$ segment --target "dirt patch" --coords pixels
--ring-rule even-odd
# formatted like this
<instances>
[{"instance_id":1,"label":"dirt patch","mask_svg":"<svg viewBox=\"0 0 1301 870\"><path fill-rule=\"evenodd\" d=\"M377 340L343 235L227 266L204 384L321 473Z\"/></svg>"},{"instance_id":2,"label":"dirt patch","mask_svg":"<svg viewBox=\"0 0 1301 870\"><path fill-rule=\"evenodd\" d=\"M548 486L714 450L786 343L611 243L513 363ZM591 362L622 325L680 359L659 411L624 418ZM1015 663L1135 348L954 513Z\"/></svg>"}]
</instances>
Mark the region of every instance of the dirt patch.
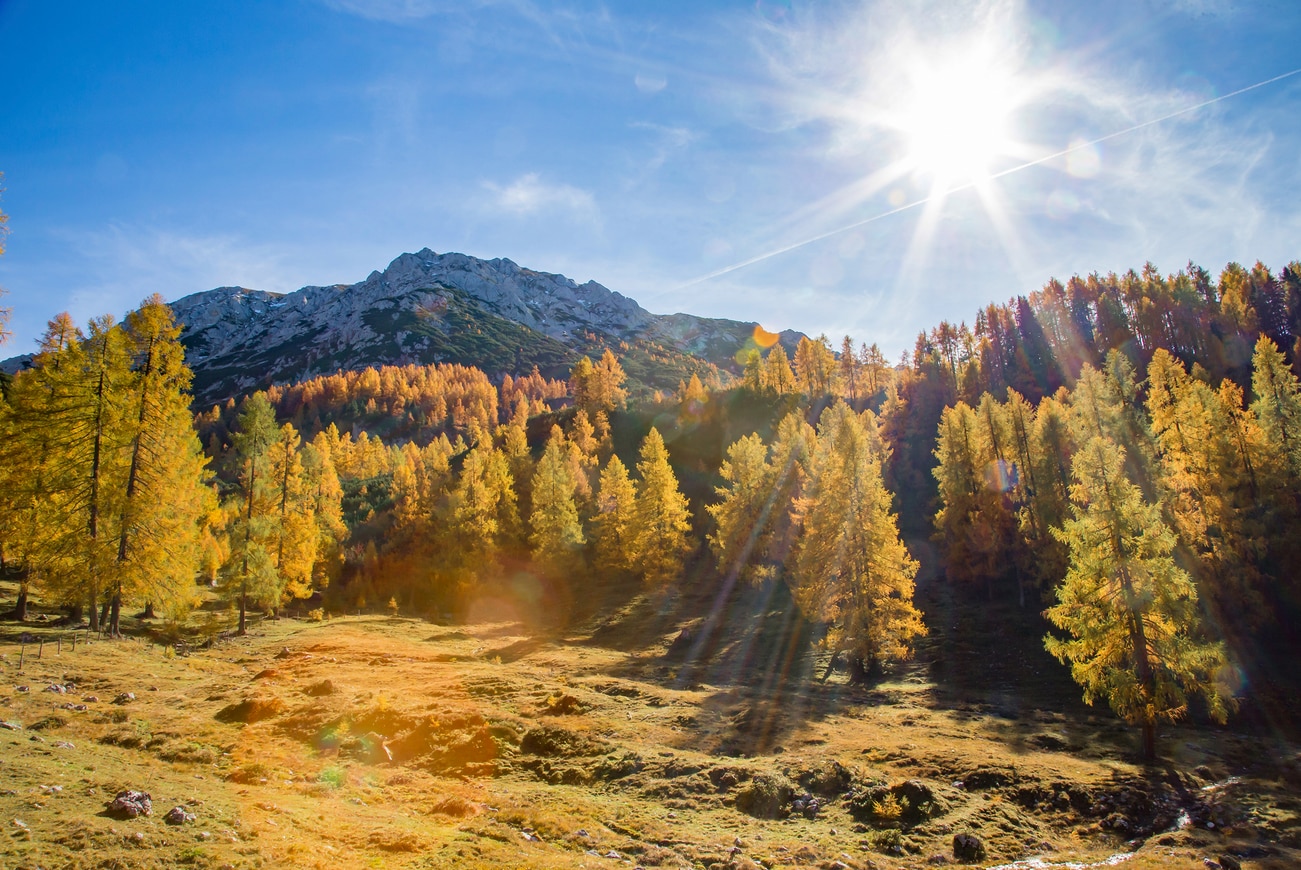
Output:
<instances>
[{"instance_id":1,"label":"dirt patch","mask_svg":"<svg viewBox=\"0 0 1301 870\"><path fill-rule=\"evenodd\" d=\"M252 723L273 718L285 710L284 702L277 698L247 698L236 703L228 705L217 712L215 718L219 721L227 723Z\"/></svg>"},{"instance_id":2,"label":"dirt patch","mask_svg":"<svg viewBox=\"0 0 1301 870\"><path fill-rule=\"evenodd\" d=\"M550 757L594 756L605 754L612 748L608 742L559 727L551 726L540 726L526 731L520 743L520 751L529 754Z\"/></svg>"}]
</instances>

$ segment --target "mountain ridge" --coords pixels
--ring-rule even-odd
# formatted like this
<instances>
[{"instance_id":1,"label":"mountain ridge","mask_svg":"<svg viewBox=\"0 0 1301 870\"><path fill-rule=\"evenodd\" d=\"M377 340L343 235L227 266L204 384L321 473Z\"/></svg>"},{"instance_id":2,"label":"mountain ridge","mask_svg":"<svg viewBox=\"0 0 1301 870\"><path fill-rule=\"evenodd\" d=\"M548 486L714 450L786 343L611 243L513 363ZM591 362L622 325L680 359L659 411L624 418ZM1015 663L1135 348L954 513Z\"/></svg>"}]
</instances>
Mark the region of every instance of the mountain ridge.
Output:
<instances>
[{"instance_id":1,"label":"mountain ridge","mask_svg":"<svg viewBox=\"0 0 1301 870\"><path fill-rule=\"evenodd\" d=\"M246 391L311 376L372 365L447 362L475 365L494 377L527 373L534 364L551 376L563 375L580 353L598 353L607 345L627 361L630 379L649 389L670 388L702 362L726 371L739 372L739 357L748 343L753 345L758 323L683 314L655 315L633 300L592 280L581 284L565 276L522 267L505 257L488 260L453 252L438 254L426 248L398 256L385 268L352 285L308 286L283 294L238 287L222 287L186 296L170 304L185 328L182 337L195 378L196 400L220 401ZM788 330L779 337L791 350L802 335Z\"/></svg>"},{"instance_id":2,"label":"mountain ridge","mask_svg":"<svg viewBox=\"0 0 1301 870\"><path fill-rule=\"evenodd\" d=\"M705 376L715 369L738 374L743 352L765 334L757 323L679 313L657 316L631 298L591 280L581 284L563 275L523 267L508 258L485 259L454 252L437 253L427 248L401 255L355 284L309 285L285 294L230 285L193 293L169 303L183 329L181 337L193 375L196 406L219 402L258 389L339 371L383 365L454 363L473 365L493 377L526 374L535 365L550 377L564 376L579 354L599 355L608 346L621 358L633 390L671 389L694 372ZM776 337L791 352L803 334L786 329ZM5 370L15 371L32 358L27 354L0 363Z\"/></svg>"}]
</instances>

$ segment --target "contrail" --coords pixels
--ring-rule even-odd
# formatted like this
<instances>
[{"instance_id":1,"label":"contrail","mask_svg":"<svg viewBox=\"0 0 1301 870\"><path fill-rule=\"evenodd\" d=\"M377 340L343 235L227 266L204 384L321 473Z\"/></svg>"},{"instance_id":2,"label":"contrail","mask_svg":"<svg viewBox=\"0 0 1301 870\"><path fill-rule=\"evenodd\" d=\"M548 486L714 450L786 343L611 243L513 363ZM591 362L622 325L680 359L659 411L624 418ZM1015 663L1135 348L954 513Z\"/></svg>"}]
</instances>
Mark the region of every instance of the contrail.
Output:
<instances>
[{"instance_id":1,"label":"contrail","mask_svg":"<svg viewBox=\"0 0 1301 870\"><path fill-rule=\"evenodd\" d=\"M980 181L998 179L1163 122L1274 83L1301 73L1301 67L1273 77L1166 114L1012 167L993 174ZM937 199L975 187L977 182L970 182L927 196L878 214L767 252L692 279L680 285L677 289L685 289L850 230L864 226L912 209Z\"/></svg>"}]
</instances>

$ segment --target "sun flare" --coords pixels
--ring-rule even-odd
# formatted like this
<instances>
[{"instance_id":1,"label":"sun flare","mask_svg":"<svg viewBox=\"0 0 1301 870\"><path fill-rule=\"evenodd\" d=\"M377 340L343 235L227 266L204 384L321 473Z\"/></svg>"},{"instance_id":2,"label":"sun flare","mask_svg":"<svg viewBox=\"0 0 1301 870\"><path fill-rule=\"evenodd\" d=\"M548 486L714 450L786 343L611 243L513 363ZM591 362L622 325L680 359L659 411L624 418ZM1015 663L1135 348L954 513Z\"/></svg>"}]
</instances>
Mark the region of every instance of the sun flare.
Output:
<instances>
[{"instance_id":1,"label":"sun flare","mask_svg":"<svg viewBox=\"0 0 1301 870\"><path fill-rule=\"evenodd\" d=\"M910 74L910 83L899 118L898 126L906 141L906 160L912 168L931 176L939 185L958 184L976 180L987 175L994 161L1013 152L1015 146L1009 135L1010 117L1016 105L1014 78L988 52L978 51L933 62L920 63Z\"/></svg>"}]
</instances>

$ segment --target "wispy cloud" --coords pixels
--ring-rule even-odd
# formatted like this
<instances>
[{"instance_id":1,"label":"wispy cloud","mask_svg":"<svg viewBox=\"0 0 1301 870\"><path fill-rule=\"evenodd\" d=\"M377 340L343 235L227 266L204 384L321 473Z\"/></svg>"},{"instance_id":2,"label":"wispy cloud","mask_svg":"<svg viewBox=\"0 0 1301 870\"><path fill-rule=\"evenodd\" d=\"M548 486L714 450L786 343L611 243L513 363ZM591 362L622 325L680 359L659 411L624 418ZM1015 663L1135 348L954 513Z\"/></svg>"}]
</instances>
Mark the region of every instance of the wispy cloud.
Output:
<instances>
[{"instance_id":1,"label":"wispy cloud","mask_svg":"<svg viewBox=\"0 0 1301 870\"><path fill-rule=\"evenodd\" d=\"M661 168L673 155L686 149L699 139L699 134L684 126L676 126L645 122L634 122L630 126L635 129L645 130L654 135L655 143L653 153L644 166L644 172L648 174Z\"/></svg>"},{"instance_id":2,"label":"wispy cloud","mask_svg":"<svg viewBox=\"0 0 1301 870\"><path fill-rule=\"evenodd\" d=\"M356 15L369 19L398 23L408 22L440 14L456 12L464 8L467 4L450 0L323 0L325 5L338 11Z\"/></svg>"},{"instance_id":3,"label":"wispy cloud","mask_svg":"<svg viewBox=\"0 0 1301 870\"><path fill-rule=\"evenodd\" d=\"M505 186L491 182L484 182L484 189L490 193L490 204L496 211L518 217L526 217L544 213L562 212L574 218L594 222L599 219L600 212L594 197L590 192L568 184L544 182L538 173L526 173Z\"/></svg>"},{"instance_id":4,"label":"wispy cloud","mask_svg":"<svg viewBox=\"0 0 1301 870\"><path fill-rule=\"evenodd\" d=\"M67 295L65 306L79 321L105 312L120 316L138 305L146 297L156 292L169 301L218 286L237 286L282 291L291 290L293 275L278 250L235 235L187 234L173 230L149 227L114 225L99 230L66 233L67 242L80 252L77 276L64 278Z\"/></svg>"}]
</instances>

